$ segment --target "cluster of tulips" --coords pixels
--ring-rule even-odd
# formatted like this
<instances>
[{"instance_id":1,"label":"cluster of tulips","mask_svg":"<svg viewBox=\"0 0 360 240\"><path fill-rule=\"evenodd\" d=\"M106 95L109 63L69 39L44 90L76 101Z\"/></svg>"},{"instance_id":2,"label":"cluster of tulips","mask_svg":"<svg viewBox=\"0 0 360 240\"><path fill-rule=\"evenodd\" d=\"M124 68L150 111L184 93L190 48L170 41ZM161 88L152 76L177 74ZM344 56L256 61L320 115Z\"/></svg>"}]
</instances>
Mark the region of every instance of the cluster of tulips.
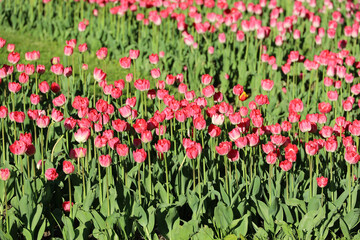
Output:
<instances>
[{"instance_id":1,"label":"cluster of tulips","mask_svg":"<svg viewBox=\"0 0 360 240\"><path fill-rule=\"evenodd\" d=\"M39 20L39 29L46 33L52 17L72 31L62 39L63 55L42 60L40 51L32 49L17 53L17 47L0 34L0 86L1 152L0 175L1 180L0 239L59 237L69 239L94 237L100 239L158 239L162 236L168 239L236 239L246 236L259 239L278 238L326 238L330 235L347 237L354 236L360 228L359 178L360 94L360 52L357 44L360 18L359 4L348 1L296 1L292 4L274 0L256 3L204 0L182 2L148 1L33 1L24 7L18 0L10 1L0 1L0 14L5 15L13 6L20 13L26 13L27 25ZM115 58L119 74L110 75L108 71L114 63ZM110 29L109 33L96 33L95 28ZM12 18L12 27L17 28L19 24Z\"/></svg>"}]
</instances>

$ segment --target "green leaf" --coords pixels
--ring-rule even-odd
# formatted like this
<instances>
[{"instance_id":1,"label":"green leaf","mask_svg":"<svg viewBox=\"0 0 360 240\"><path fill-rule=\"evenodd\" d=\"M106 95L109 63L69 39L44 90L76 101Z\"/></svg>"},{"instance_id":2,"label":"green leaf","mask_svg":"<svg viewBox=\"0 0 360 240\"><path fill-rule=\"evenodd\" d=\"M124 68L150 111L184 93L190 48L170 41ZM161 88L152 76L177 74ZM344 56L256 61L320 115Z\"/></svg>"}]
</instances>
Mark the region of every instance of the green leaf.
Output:
<instances>
[{"instance_id":1,"label":"green leaf","mask_svg":"<svg viewBox=\"0 0 360 240\"><path fill-rule=\"evenodd\" d=\"M33 233L29 232L31 231L25 228L23 228L23 232L22 232L26 240L32 240L33 239L32 234Z\"/></svg>"},{"instance_id":2,"label":"green leaf","mask_svg":"<svg viewBox=\"0 0 360 240\"><path fill-rule=\"evenodd\" d=\"M190 239L192 235L196 232L198 227L198 224L197 220L194 219L190 221L185 223L182 225L178 225L174 226L174 228L171 233L171 239L186 240Z\"/></svg>"},{"instance_id":3,"label":"green leaf","mask_svg":"<svg viewBox=\"0 0 360 240\"><path fill-rule=\"evenodd\" d=\"M271 220L272 221L269 216L269 207L263 202L259 200L256 201L256 202L258 206L258 210L259 214L264 220L267 224L270 224Z\"/></svg>"},{"instance_id":4,"label":"green leaf","mask_svg":"<svg viewBox=\"0 0 360 240\"><path fill-rule=\"evenodd\" d=\"M148 217L149 215L148 223L147 227L149 232L152 232L154 228L155 224L155 213L156 209L152 206L151 205L148 209Z\"/></svg>"},{"instance_id":5,"label":"green leaf","mask_svg":"<svg viewBox=\"0 0 360 240\"><path fill-rule=\"evenodd\" d=\"M232 234L228 235L223 239L226 240L237 240L237 239L236 235Z\"/></svg>"},{"instance_id":6,"label":"green leaf","mask_svg":"<svg viewBox=\"0 0 360 240\"><path fill-rule=\"evenodd\" d=\"M146 227L148 223L147 215L145 211L144 210L141 205L137 204L135 204L134 207L134 211L133 213L136 218L137 216L137 220L139 224L143 227Z\"/></svg>"},{"instance_id":7,"label":"green leaf","mask_svg":"<svg viewBox=\"0 0 360 240\"><path fill-rule=\"evenodd\" d=\"M285 201L286 205L291 206L296 206L300 207L301 210L305 212L307 212L306 210L306 206L305 201L294 198L289 198L291 199L285 199Z\"/></svg>"},{"instance_id":8,"label":"green leaf","mask_svg":"<svg viewBox=\"0 0 360 240\"><path fill-rule=\"evenodd\" d=\"M86 196L86 198L83 205L83 209L86 211L90 211L89 210L95 198L95 191L89 191Z\"/></svg>"},{"instance_id":9,"label":"green leaf","mask_svg":"<svg viewBox=\"0 0 360 240\"><path fill-rule=\"evenodd\" d=\"M213 240L214 238L214 234L213 230L205 225L205 226L200 229L191 239L194 240Z\"/></svg>"},{"instance_id":10,"label":"green leaf","mask_svg":"<svg viewBox=\"0 0 360 240\"><path fill-rule=\"evenodd\" d=\"M224 230L228 229L233 219L233 213L231 208L230 207L226 207L222 202L219 202L214 211L214 221L218 228Z\"/></svg>"},{"instance_id":11,"label":"green leaf","mask_svg":"<svg viewBox=\"0 0 360 240\"><path fill-rule=\"evenodd\" d=\"M269 213L271 216L275 216L278 211L279 207L278 200L277 198L274 198L271 204L269 209Z\"/></svg>"},{"instance_id":12,"label":"green leaf","mask_svg":"<svg viewBox=\"0 0 360 240\"><path fill-rule=\"evenodd\" d=\"M252 196L256 196L259 192L260 190L260 186L261 182L259 176L255 176L255 177L252 183Z\"/></svg>"},{"instance_id":13,"label":"green leaf","mask_svg":"<svg viewBox=\"0 0 360 240\"><path fill-rule=\"evenodd\" d=\"M0 239L8 240L12 240L13 238L8 234L10 233L5 234L0 228Z\"/></svg>"},{"instance_id":14,"label":"green leaf","mask_svg":"<svg viewBox=\"0 0 360 240\"><path fill-rule=\"evenodd\" d=\"M269 239L267 231L266 232L263 228L259 227L256 226L255 223L252 223L254 228L256 232L256 233L253 238L253 239L258 240L265 240Z\"/></svg>"},{"instance_id":15,"label":"green leaf","mask_svg":"<svg viewBox=\"0 0 360 240\"><path fill-rule=\"evenodd\" d=\"M291 212L289 208L286 204L280 204L280 205L284 212L286 217L286 222L289 223L294 223L294 219ZM277 220L281 220L283 219L279 219Z\"/></svg>"},{"instance_id":16,"label":"green leaf","mask_svg":"<svg viewBox=\"0 0 360 240\"><path fill-rule=\"evenodd\" d=\"M75 239L75 234L73 225L72 221L69 217L65 216L63 216L64 229L63 230L68 237L68 239Z\"/></svg>"},{"instance_id":17,"label":"green leaf","mask_svg":"<svg viewBox=\"0 0 360 240\"><path fill-rule=\"evenodd\" d=\"M313 221L316 215L317 215L317 211L315 210L313 210L304 215L301 220L299 224L299 230L309 232L315 227L317 226L315 225L314 225Z\"/></svg>"},{"instance_id":18,"label":"green leaf","mask_svg":"<svg viewBox=\"0 0 360 240\"><path fill-rule=\"evenodd\" d=\"M242 221L238 229L235 229L236 234L239 235L246 236L248 229L249 222L248 219L249 215L247 213L246 215L242 217Z\"/></svg>"},{"instance_id":19,"label":"green leaf","mask_svg":"<svg viewBox=\"0 0 360 240\"><path fill-rule=\"evenodd\" d=\"M224 188L224 186L222 183L220 186L220 191L222 199L225 204L229 206L230 204L230 199Z\"/></svg>"},{"instance_id":20,"label":"green leaf","mask_svg":"<svg viewBox=\"0 0 360 240\"><path fill-rule=\"evenodd\" d=\"M47 221L45 220L44 220L38 232L37 239L38 240L44 239L43 238L43 237L45 230Z\"/></svg>"},{"instance_id":21,"label":"green leaf","mask_svg":"<svg viewBox=\"0 0 360 240\"><path fill-rule=\"evenodd\" d=\"M39 204L38 203L36 210L36 211L32 219L31 228L32 231L35 231L35 229L39 221L42 214L43 208L43 206Z\"/></svg>"},{"instance_id":22,"label":"green leaf","mask_svg":"<svg viewBox=\"0 0 360 240\"><path fill-rule=\"evenodd\" d=\"M283 231L283 232L287 237L291 239L291 238L294 239L294 236L291 226L290 226L285 222L281 220L277 220L275 223L281 227Z\"/></svg>"},{"instance_id":23,"label":"green leaf","mask_svg":"<svg viewBox=\"0 0 360 240\"><path fill-rule=\"evenodd\" d=\"M93 221L95 228L101 229L103 229L101 230L106 229L106 223L103 218L96 210L92 210L91 213L93 217Z\"/></svg>"},{"instance_id":24,"label":"green leaf","mask_svg":"<svg viewBox=\"0 0 360 240\"><path fill-rule=\"evenodd\" d=\"M313 211L314 211L318 210L321 206L321 201L320 196L314 196L314 197L310 199L308 206L308 212Z\"/></svg>"},{"instance_id":25,"label":"green leaf","mask_svg":"<svg viewBox=\"0 0 360 240\"><path fill-rule=\"evenodd\" d=\"M174 206L173 208L169 208L167 213L165 217L165 220L169 230L171 230L172 229L174 224L178 218L179 218L177 209Z\"/></svg>"},{"instance_id":26,"label":"green leaf","mask_svg":"<svg viewBox=\"0 0 360 240\"><path fill-rule=\"evenodd\" d=\"M350 239L350 235L348 226L347 225L343 219L341 218L339 218L340 224L340 228L343 234L346 239Z\"/></svg>"},{"instance_id":27,"label":"green leaf","mask_svg":"<svg viewBox=\"0 0 360 240\"><path fill-rule=\"evenodd\" d=\"M354 209L353 209L348 213L344 216L344 220L346 224L347 225L349 230L352 230L360 221L360 209L358 208Z\"/></svg>"}]
</instances>

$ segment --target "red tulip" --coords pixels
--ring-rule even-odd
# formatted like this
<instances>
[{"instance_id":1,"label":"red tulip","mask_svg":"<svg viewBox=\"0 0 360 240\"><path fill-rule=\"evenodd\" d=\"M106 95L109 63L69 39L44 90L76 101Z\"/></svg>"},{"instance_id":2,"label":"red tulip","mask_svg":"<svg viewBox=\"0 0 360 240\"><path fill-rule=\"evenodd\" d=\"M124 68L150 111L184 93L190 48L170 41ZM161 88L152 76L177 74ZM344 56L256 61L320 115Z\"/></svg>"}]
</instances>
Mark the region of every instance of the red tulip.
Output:
<instances>
[{"instance_id":1,"label":"red tulip","mask_svg":"<svg viewBox=\"0 0 360 240\"><path fill-rule=\"evenodd\" d=\"M318 104L318 108L321 113L325 114L330 112L332 108L330 103L324 102L322 102Z\"/></svg>"},{"instance_id":2,"label":"red tulip","mask_svg":"<svg viewBox=\"0 0 360 240\"><path fill-rule=\"evenodd\" d=\"M218 154L224 156L222 155L227 155L231 149L232 145L232 143L230 142L221 142L218 147L217 145L216 148L215 146L216 151Z\"/></svg>"},{"instance_id":3,"label":"red tulip","mask_svg":"<svg viewBox=\"0 0 360 240\"><path fill-rule=\"evenodd\" d=\"M360 155L355 151L350 150L345 152L345 156L344 157L347 163L352 164L356 164L360 159Z\"/></svg>"},{"instance_id":4,"label":"red tulip","mask_svg":"<svg viewBox=\"0 0 360 240\"><path fill-rule=\"evenodd\" d=\"M21 89L21 85L19 83L13 82L9 82L8 84L8 88L10 92L15 93L19 92Z\"/></svg>"},{"instance_id":5,"label":"red tulip","mask_svg":"<svg viewBox=\"0 0 360 240\"><path fill-rule=\"evenodd\" d=\"M9 179L10 175L10 170L7 168L3 168L1 169L0 170L0 179L4 181L7 181Z\"/></svg>"},{"instance_id":6,"label":"red tulip","mask_svg":"<svg viewBox=\"0 0 360 240\"><path fill-rule=\"evenodd\" d=\"M58 173L57 173L55 168L50 168L45 171L45 176L48 181L53 181L58 177Z\"/></svg>"},{"instance_id":7,"label":"red tulip","mask_svg":"<svg viewBox=\"0 0 360 240\"><path fill-rule=\"evenodd\" d=\"M62 207L65 212L70 212L70 207L71 209L70 204L70 202L68 201L66 201L62 203ZM75 204L72 202L71 205L72 206Z\"/></svg>"},{"instance_id":8,"label":"red tulip","mask_svg":"<svg viewBox=\"0 0 360 240\"><path fill-rule=\"evenodd\" d=\"M50 118L48 116L42 115L43 116L39 116L36 120L36 123L39 128L45 128L49 125L50 121Z\"/></svg>"},{"instance_id":9,"label":"red tulip","mask_svg":"<svg viewBox=\"0 0 360 240\"><path fill-rule=\"evenodd\" d=\"M58 93L60 91L60 87L59 84L58 84L55 82L54 81L51 85L51 91L54 93Z\"/></svg>"},{"instance_id":10,"label":"red tulip","mask_svg":"<svg viewBox=\"0 0 360 240\"><path fill-rule=\"evenodd\" d=\"M299 99L294 99L290 101L288 111L291 112L295 112L297 113L302 112L304 107L302 101Z\"/></svg>"},{"instance_id":11,"label":"red tulip","mask_svg":"<svg viewBox=\"0 0 360 240\"><path fill-rule=\"evenodd\" d=\"M307 132L311 131L311 122L307 120L303 120L299 122L299 128L301 132Z\"/></svg>"},{"instance_id":12,"label":"red tulip","mask_svg":"<svg viewBox=\"0 0 360 240\"><path fill-rule=\"evenodd\" d=\"M140 53L140 51L138 50L134 50L130 49L129 52L129 57L134 60L138 58Z\"/></svg>"},{"instance_id":13,"label":"red tulip","mask_svg":"<svg viewBox=\"0 0 360 240\"><path fill-rule=\"evenodd\" d=\"M20 54L15 52L10 52L8 56L8 61L12 64L17 64L19 62L20 58Z\"/></svg>"},{"instance_id":14,"label":"red tulip","mask_svg":"<svg viewBox=\"0 0 360 240\"><path fill-rule=\"evenodd\" d=\"M325 148L327 152L335 152L338 146L338 143L336 139L330 138L325 142Z\"/></svg>"},{"instance_id":15,"label":"red tulip","mask_svg":"<svg viewBox=\"0 0 360 240\"><path fill-rule=\"evenodd\" d=\"M111 157L109 156L111 155L103 155L99 156L99 162L102 167L109 167L111 165L112 161Z\"/></svg>"},{"instance_id":16,"label":"red tulip","mask_svg":"<svg viewBox=\"0 0 360 240\"><path fill-rule=\"evenodd\" d=\"M165 153L169 151L171 146L171 144L169 140L165 139L161 139L159 140L158 141L156 145L155 143L155 147L157 151L161 153Z\"/></svg>"},{"instance_id":17,"label":"red tulip","mask_svg":"<svg viewBox=\"0 0 360 240\"><path fill-rule=\"evenodd\" d=\"M17 140L19 141L16 141L9 147L11 152L16 155L21 155L25 154L27 148L27 144L23 141L21 140Z\"/></svg>"},{"instance_id":18,"label":"red tulip","mask_svg":"<svg viewBox=\"0 0 360 240\"><path fill-rule=\"evenodd\" d=\"M276 162L278 158L276 153L272 152L271 152L267 154L266 158L266 162L269 164L275 164L275 162Z\"/></svg>"},{"instance_id":19,"label":"red tulip","mask_svg":"<svg viewBox=\"0 0 360 240\"><path fill-rule=\"evenodd\" d=\"M153 138L152 135L151 131L147 130L146 130L142 132L141 135L141 141L144 143L151 142Z\"/></svg>"},{"instance_id":20,"label":"red tulip","mask_svg":"<svg viewBox=\"0 0 360 240\"><path fill-rule=\"evenodd\" d=\"M135 162L140 163L144 162L146 160L147 154L144 149L136 149L136 151L133 151L133 155Z\"/></svg>"},{"instance_id":21,"label":"red tulip","mask_svg":"<svg viewBox=\"0 0 360 240\"><path fill-rule=\"evenodd\" d=\"M116 147L116 152L120 155L118 156L125 157L129 154L128 153L129 149L127 145L125 144L117 144Z\"/></svg>"},{"instance_id":22,"label":"red tulip","mask_svg":"<svg viewBox=\"0 0 360 240\"><path fill-rule=\"evenodd\" d=\"M52 70L50 71L57 75L62 75L64 72L64 66L61 64L54 64L56 65L52 65L50 70Z\"/></svg>"},{"instance_id":23,"label":"red tulip","mask_svg":"<svg viewBox=\"0 0 360 240\"><path fill-rule=\"evenodd\" d=\"M83 53L87 51L88 47L86 43L82 44L79 44L78 49L80 53Z\"/></svg>"},{"instance_id":24,"label":"red tulip","mask_svg":"<svg viewBox=\"0 0 360 240\"><path fill-rule=\"evenodd\" d=\"M140 80L142 79L139 79L135 81L134 84L135 88L140 91L145 91L149 90L150 86L150 84L149 80L144 79Z\"/></svg>"},{"instance_id":25,"label":"red tulip","mask_svg":"<svg viewBox=\"0 0 360 240\"><path fill-rule=\"evenodd\" d=\"M320 177L318 177L316 178L318 186L321 188L324 188L326 186L328 182L328 178L326 178L322 176Z\"/></svg>"},{"instance_id":26,"label":"red tulip","mask_svg":"<svg viewBox=\"0 0 360 240\"><path fill-rule=\"evenodd\" d=\"M90 136L90 129L86 128L80 128L74 133L74 136L75 140L79 143L83 143L87 141Z\"/></svg>"},{"instance_id":27,"label":"red tulip","mask_svg":"<svg viewBox=\"0 0 360 240\"><path fill-rule=\"evenodd\" d=\"M269 79L263 79L265 80L261 80L261 87L266 91L271 91L274 85L274 81L273 81Z\"/></svg>"},{"instance_id":28,"label":"red tulip","mask_svg":"<svg viewBox=\"0 0 360 240\"><path fill-rule=\"evenodd\" d=\"M249 144L250 147L255 146L259 143L259 137L258 135L254 133L255 134L249 134L246 136L248 140Z\"/></svg>"},{"instance_id":29,"label":"red tulip","mask_svg":"<svg viewBox=\"0 0 360 240\"><path fill-rule=\"evenodd\" d=\"M95 67L93 74L94 78L97 82L100 82L104 81L106 77L106 73L104 72L100 69Z\"/></svg>"},{"instance_id":30,"label":"red tulip","mask_svg":"<svg viewBox=\"0 0 360 240\"><path fill-rule=\"evenodd\" d=\"M227 157L228 157L230 161L234 162L239 160L240 156L239 155L239 151L235 149L231 149L227 155Z\"/></svg>"},{"instance_id":31,"label":"red tulip","mask_svg":"<svg viewBox=\"0 0 360 240\"><path fill-rule=\"evenodd\" d=\"M133 128L134 128L136 132L140 134L146 130L147 130L147 124L145 120L143 119L137 119L135 123L133 124Z\"/></svg>"},{"instance_id":32,"label":"red tulip","mask_svg":"<svg viewBox=\"0 0 360 240\"><path fill-rule=\"evenodd\" d=\"M189 159L195 159L199 154L199 153L196 147L195 146L191 146L191 147L186 148L186 154Z\"/></svg>"},{"instance_id":33,"label":"red tulip","mask_svg":"<svg viewBox=\"0 0 360 240\"><path fill-rule=\"evenodd\" d=\"M99 49L96 53L97 58L100 60L102 60L106 58L108 53L108 52L107 48L103 47Z\"/></svg>"},{"instance_id":34,"label":"red tulip","mask_svg":"<svg viewBox=\"0 0 360 240\"><path fill-rule=\"evenodd\" d=\"M11 121L14 121L18 123L23 123L25 119L25 114L22 112L14 111L16 112L10 112L9 117Z\"/></svg>"},{"instance_id":35,"label":"red tulip","mask_svg":"<svg viewBox=\"0 0 360 240\"><path fill-rule=\"evenodd\" d=\"M124 69L129 69L131 65L131 58L127 57L124 57L119 60L120 66Z\"/></svg>"},{"instance_id":36,"label":"red tulip","mask_svg":"<svg viewBox=\"0 0 360 240\"><path fill-rule=\"evenodd\" d=\"M155 64L157 64L159 60L159 58L157 54L151 54L149 57L149 59L150 63Z\"/></svg>"},{"instance_id":37,"label":"red tulip","mask_svg":"<svg viewBox=\"0 0 360 240\"><path fill-rule=\"evenodd\" d=\"M280 167L283 171L289 171L292 167L292 162L288 161L289 160L285 160L281 162L280 163L279 165Z\"/></svg>"},{"instance_id":38,"label":"red tulip","mask_svg":"<svg viewBox=\"0 0 360 240\"><path fill-rule=\"evenodd\" d=\"M65 46L64 49L64 55L67 56L71 56L73 53L73 47L69 46Z\"/></svg>"},{"instance_id":39,"label":"red tulip","mask_svg":"<svg viewBox=\"0 0 360 240\"><path fill-rule=\"evenodd\" d=\"M306 153L310 155L310 156L314 156L316 153L317 155L317 153L319 149L319 147L317 143L313 141L309 141L308 143L305 143L305 149Z\"/></svg>"},{"instance_id":40,"label":"red tulip","mask_svg":"<svg viewBox=\"0 0 360 240\"><path fill-rule=\"evenodd\" d=\"M8 110L7 107L3 106L0 106L0 118L2 119L6 118L8 114Z\"/></svg>"},{"instance_id":41,"label":"red tulip","mask_svg":"<svg viewBox=\"0 0 360 240\"><path fill-rule=\"evenodd\" d=\"M203 76L202 74L201 80L202 84L207 85L209 85L211 82L213 78L213 77L208 74L204 74Z\"/></svg>"},{"instance_id":42,"label":"red tulip","mask_svg":"<svg viewBox=\"0 0 360 240\"><path fill-rule=\"evenodd\" d=\"M75 168L73 164L69 161L64 161L63 164L63 170L65 174L69 174L73 173Z\"/></svg>"}]
</instances>

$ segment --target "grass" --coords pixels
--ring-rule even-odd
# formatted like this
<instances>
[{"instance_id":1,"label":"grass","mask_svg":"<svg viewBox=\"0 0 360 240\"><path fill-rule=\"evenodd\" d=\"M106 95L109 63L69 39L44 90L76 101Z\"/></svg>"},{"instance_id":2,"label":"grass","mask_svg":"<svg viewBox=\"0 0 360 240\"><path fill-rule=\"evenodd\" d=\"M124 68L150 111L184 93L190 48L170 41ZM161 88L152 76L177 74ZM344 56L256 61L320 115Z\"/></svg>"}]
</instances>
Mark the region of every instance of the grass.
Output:
<instances>
[{"instance_id":1,"label":"grass","mask_svg":"<svg viewBox=\"0 0 360 240\"><path fill-rule=\"evenodd\" d=\"M72 65L72 57L67 57L62 53L66 42L62 44L51 40L45 36L34 36L29 33L20 33L8 27L0 26L1 30L0 37L6 39L7 43L15 44L15 51L20 53L21 58L19 63L27 64L28 63L25 59L25 53L34 50L40 51L40 59L37 64L45 65L47 72L42 76L42 80L51 81L49 82L55 81L55 75L50 72L51 63L50 62L51 58L59 56L64 67ZM120 67L117 60L103 60L101 61L97 59L95 52L85 52L84 57L85 63L88 64L88 69L87 74L92 75L95 67L101 68L106 72L108 77L107 82L112 83L116 80L125 78L127 72ZM4 49L0 49L0 60L1 58L0 66L4 64L8 64L7 59L8 52L5 45ZM76 48L73 55L76 66L80 66L81 62L81 56L76 46ZM78 74L80 70L75 69L76 74ZM33 62L29 62L30 64L34 64Z\"/></svg>"}]
</instances>

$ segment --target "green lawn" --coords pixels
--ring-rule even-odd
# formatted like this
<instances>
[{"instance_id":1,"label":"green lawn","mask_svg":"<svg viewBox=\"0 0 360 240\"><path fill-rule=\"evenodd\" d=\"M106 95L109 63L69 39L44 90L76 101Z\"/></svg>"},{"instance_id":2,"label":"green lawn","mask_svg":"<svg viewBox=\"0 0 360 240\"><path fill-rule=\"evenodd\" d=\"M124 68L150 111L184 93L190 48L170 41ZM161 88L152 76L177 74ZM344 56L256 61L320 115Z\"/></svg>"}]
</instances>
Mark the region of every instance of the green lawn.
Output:
<instances>
[{"instance_id":1,"label":"green lawn","mask_svg":"<svg viewBox=\"0 0 360 240\"><path fill-rule=\"evenodd\" d=\"M64 56L63 51L66 41L62 44L51 40L45 36L42 39L38 36L34 36L28 33L19 33L11 28L0 26L1 30L0 37L6 39L7 43L15 44L15 51L20 53L21 58L20 63L28 63L25 59L25 53L34 50L40 51L40 60L37 62L46 66L47 73L42 78L43 80L52 81L56 78L49 70L51 66L50 61L52 57L61 57L61 62L65 67L72 64L72 57L68 57ZM88 74L92 74L94 68L99 67L106 71L108 77L107 80L110 83L121 78L125 78L127 71L124 71L119 65L118 60L111 60L99 61L96 57L95 52L88 52L84 54L85 61L88 65ZM3 64L7 64L7 57L8 53L5 46L4 48L0 50L0 66ZM74 61L76 66L81 63L81 57L76 47L74 50ZM76 71L77 75L79 72L77 69Z\"/></svg>"}]
</instances>

